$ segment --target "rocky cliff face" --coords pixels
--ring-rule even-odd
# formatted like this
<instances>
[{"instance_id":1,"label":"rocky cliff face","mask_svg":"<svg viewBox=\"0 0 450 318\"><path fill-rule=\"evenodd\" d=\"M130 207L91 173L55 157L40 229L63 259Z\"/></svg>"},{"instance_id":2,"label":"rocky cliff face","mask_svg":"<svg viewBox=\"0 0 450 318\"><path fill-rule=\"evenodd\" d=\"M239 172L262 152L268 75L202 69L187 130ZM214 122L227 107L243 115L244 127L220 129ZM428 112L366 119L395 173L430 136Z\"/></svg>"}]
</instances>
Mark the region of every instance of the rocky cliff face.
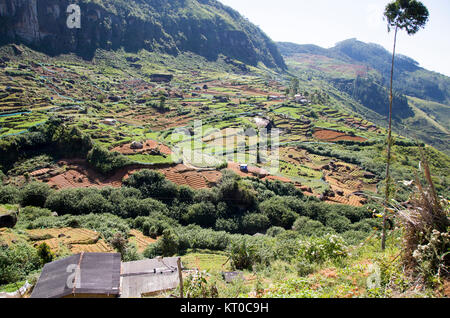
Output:
<instances>
[{"instance_id":1,"label":"rocky cliff face","mask_svg":"<svg viewBox=\"0 0 450 318\"><path fill-rule=\"evenodd\" d=\"M52 55L73 52L87 58L91 58L97 48L116 49L123 47L127 50L136 51L140 49L159 50L172 54L176 54L181 51L191 51L210 59L215 59L218 55L222 54L252 65L262 62L269 67L285 68L285 63L275 44L258 28L243 18L235 11L214 0L97 0L1 0L0 5L0 32L2 44L10 42L25 43L31 47ZM70 4L79 4L81 11L81 28L68 28L67 23L68 14L67 9Z\"/></svg>"}]
</instances>

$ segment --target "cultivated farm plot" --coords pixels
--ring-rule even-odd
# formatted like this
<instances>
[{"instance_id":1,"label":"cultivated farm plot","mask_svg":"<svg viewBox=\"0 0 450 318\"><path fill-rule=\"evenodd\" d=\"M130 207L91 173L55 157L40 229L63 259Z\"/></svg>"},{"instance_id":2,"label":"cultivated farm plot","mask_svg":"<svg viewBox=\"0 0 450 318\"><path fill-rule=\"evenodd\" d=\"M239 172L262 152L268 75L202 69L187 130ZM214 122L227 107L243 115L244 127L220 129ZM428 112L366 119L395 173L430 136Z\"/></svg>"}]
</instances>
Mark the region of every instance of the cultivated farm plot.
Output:
<instances>
[{"instance_id":1,"label":"cultivated farm plot","mask_svg":"<svg viewBox=\"0 0 450 318\"><path fill-rule=\"evenodd\" d=\"M27 230L28 238L34 241L34 246L36 247L43 243L47 244L53 252L58 252L62 246L66 246L71 252L76 253L83 251L84 252L112 252L113 250L105 241L100 239L100 234L92 230L80 228L53 228L49 229L43 229Z\"/></svg>"},{"instance_id":2,"label":"cultivated farm plot","mask_svg":"<svg viewBox=\"0 0 450 318\"><path fill-rule=\"evenodd\" d=\"M322 130L316 130L313 135L316 138L320 140L332 142L335 141L354 141L363 142L367 140L367 139L362 137L356 136L351 136L345 133L332 130L324 129L320 129Z\"/></svg>"},{"instance_id":3,"label":"cultivated farm plot","mask_svg":"<svg viewBox=\"0 0 450 318\"><path fill-rule=\"evenodd\" d=\"M136 244L139 253L140 253L144 252L147 247L152 244L156 242L157 240L150 237L146 236L141 232L137 230L132 230L131 229L130 234L129 242L132 243Z\"/></svg>"},{"instance_id":4,"label":"cultivated farm plot","mask_svg":"<svg viewBox=\"0 0 450 318\"><path fill-rule=\"evenodd\" d=\"M0 246L3 244L5 244L9 246L20 239L20 236L14 233L11 229L5 228L0 228Z\"/></svg>"}]
</instances>

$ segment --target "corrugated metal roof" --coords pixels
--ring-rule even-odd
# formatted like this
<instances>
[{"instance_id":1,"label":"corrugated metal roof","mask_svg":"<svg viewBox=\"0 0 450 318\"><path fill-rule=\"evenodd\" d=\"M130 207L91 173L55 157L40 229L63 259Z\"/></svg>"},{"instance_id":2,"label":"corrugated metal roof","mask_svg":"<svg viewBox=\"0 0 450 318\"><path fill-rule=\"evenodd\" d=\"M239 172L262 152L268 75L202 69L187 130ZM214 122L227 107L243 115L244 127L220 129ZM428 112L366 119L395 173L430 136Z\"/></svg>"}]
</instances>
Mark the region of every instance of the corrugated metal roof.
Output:
<instances>
[{"instance_id":1,"label":"corrugated metal roof","mask_svg":"<svg viewBox=\"0 0 450 318\"><path fill-rule=\"evenodd\" d=\"M70 284L74 282L75 274L74 276L75 270L79 262L81 254L77 254L45 265L38 281L30 297L33 298L57 298L66 296L71 294L73 289Z\"/></svg>"},{"instance_id":2,"label":"corrugated metal roof","mask_svg":"<svg viewBox=\"0 0 450 318\"><path fill-rule=\"evenodd\" d=\"M120 273L121 255L118 253L80 253L45 265L38 281L32 293L31 298L57 298L67 296L71 294L95 294L118 295L120 291Z\"/></svg>"},{"instance_id":3,"label":"corrugated metal roof","mask_svg":"<svg viewBox=\"0 0 450 318\"><path fill-rule=\"evenodd\" d=\"M138 298L145 294L155 293L176 288L179 283L177 264L178 257L173 257L171 258L167 258L149 259L138 261L122 263L121 286L121 298Z\"/></svg>"}]
</instances>

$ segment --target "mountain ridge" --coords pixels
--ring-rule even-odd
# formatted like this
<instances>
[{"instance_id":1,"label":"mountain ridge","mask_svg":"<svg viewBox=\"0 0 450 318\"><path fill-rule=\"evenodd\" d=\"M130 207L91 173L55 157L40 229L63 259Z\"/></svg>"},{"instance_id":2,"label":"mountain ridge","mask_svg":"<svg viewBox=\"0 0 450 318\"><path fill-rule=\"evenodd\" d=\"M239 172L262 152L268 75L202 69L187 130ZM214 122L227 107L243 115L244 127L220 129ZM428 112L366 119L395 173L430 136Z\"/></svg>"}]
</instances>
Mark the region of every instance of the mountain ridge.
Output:
<instances>
[{"instance_id":1,"label":"mountain ridge","mask_svg":"<svg viewBox=\"0 0 450 318\"><path fill-rule=\"evenodd\" d=\"M375 43L366 43L353 38L336 43L334 47L327 49L314 45L304 45L287 42L278 42L277 44L283 56L291 56L295 54L309 54L320 55L346 62L354 63L356 62L371 67L381 74L381 84L388 87L390 76L392 53L380 45ZM446 104L450 104L450 77L436 72L427 70L419 65L419 63L413 59L402 54L396 54L394 74L394 89L403 94L435 102Z\"/></svg>"},{"instance_id":2,"label":"mountain ridge","mask_svg":"<svg viewBox=\"0 0 450 318\"><path fill-rule=\"evenodd\" d=\"M4 35L0 44L15 43L22 43L50 55L55 55L72 52L88 59L93 58L96 48L109 49L118 49L122 47L133 52L143 49L173 54L188 51L198 54L211 60L215 60L221 54L253 66L261 62L271 68L285 69L286 65L274 42L256 26L244 18L236 11L214 0L132 0L128 1L118 0L81 0L77 1L81 11L81 29L70 29L66 26L67 8L74 1L64 0L6 0L0 7L0 34Z\"/></svg>"},{"instance_id":3,"label":"mountain ridge","mask_svg":"<svg viewBox=\"0 0 450 318\"><path fill-rule=\"evenodd\" d=\"M314 45L302 45L286 42L277 43L293 75L303 77L321 79L358 102L366 108L370 109L385 118L384 122L387 122L389 99L389 85L392 54L378 44L361 42L355 39L350 39L336 43L335 47L327 49ZM396 57L394 79L394 102L393 113L395 130L399 133L414 138L419 138L443 151L450 153L446 141L450 137L448 127L448 119L444 115L450 105L450 77L422 68L417 61L399 53ZM356 109L361 115L368 116L366 109Z\"/></svg>"}]
</instances>

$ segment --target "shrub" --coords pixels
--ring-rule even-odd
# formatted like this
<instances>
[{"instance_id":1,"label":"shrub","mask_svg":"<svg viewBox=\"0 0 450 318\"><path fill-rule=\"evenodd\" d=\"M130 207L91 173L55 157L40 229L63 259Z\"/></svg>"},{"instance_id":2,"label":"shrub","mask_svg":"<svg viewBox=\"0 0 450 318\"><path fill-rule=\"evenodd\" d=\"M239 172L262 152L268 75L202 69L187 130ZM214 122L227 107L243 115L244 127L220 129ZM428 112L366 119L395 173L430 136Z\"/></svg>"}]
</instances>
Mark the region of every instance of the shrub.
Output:
<instances>
[{"instance_id":1,"label":"shrub","mask_svg":"<svg viewBox=\"0 0 450 318\"><path fill-rule=\"evenodd\" d=\"M223 177L218 188L219 196L220 200L224 202L229 206L238 206L242 208L250 209L255 206L256 202L256 192L240 180L236 178L230 177Z\"/></svg>"},{"instance_id":2,"label":"shrub","mask_svg":"<svg viewBox=\"0 0 450 318\"><path fill-rule=\"evenodd\" d=\"M158 213L167 215L169 212L166 205L159 201L150 198L142 200L132 197L130 198L127 198L118 204L117 209L118 209L117 213L122 217L127 218L135 218L139 216L150 216L151 214Z\"/></svg>"},{"instance_id":3,"label":"shrub","mask_svg":"<svg viewBox=\"0 0 450 318\"><path fill-rule=\"evenodd\" d=\"M298 215L291 209L286 201L283 197L277 196L272 198L261 203L259 206L260 211L269 219L271 225L276 226L282 227L286 229L291 228L294 222Z\"/></svg>"},{"instance_id":4,"label":"shrub","mask_svg":"<svg viewBox=\"0 0 450 318\"><path fill-rule=\"evenodd\" d=\"M342 233L350 229L351 223L346 217L339 215L335 213L330 213L330 214L326 216L326 226L333 228L336 232L341 233Z\"/></svg>"},{"instance_id":5,"label":"shrub","mask_svg":"<svg viewBox=\"0 0 450 318\"><path fill-rule=\"evenodd\" d=\"M178 197L180 202L187 203L192 203L194 200L195 192L191 187L182 185L184 186L182 186L179 187L179 192Z\"/></svg>"},{"instance_id":6,"label":"shrub","mask_svg":"<svg viewBox=\"0 0 450 318\"><path fill-rule=\"evenodd\" d=\"M127 245L124 255L122 255L122 258L124 262L137 261L142 259L143 257L138 251L138 250L135 244L133 243Z\"/></svg>"},{"instance_id":7,"label":"shrub","mask_svg":"<svg viewBox=\"0 0 450 318\"><path fill-rule=\"evenodd\" d=\"M197 224L203 227L212 227L215 225L217 216L216 207L212 203L208 202L204 202L200 203L197 203L190 206L187 211L186 215L183 216L183 220L190 225L192 223Z\"/></svg>"},{"instance_id":8,"label":"shrub","mask_svg":"<svg viewBox=\"0 0 450 318\"><path fill-rule=\"evenodd\" d=\"M52 216L52 212L50 211L51 210L34 207L28 206L21 210L19 216L19 222L33 221L39 218L47 216Z\"/></svg>"},{"instance_id":9,"label":"shrub","mask_svg":"<svg viewBox=\"0 0 450 318\"><path fill-rule=\"evenodd\" d=\"M145 198L153 198L167 203L171 203L175 199L178 197L178 186L172 182L165 179L165 176L161 173L156 171L150 170L145 169L140 171L133 174L127 179L123 182L124 186L134 188L139 190Z\"/></svg>"},{"instance_id":10,"label":"shrub","mask_svg":"<svg viewBox=\"0 0 450 318\"><path fill-rule=\"evenodd\" d=\"M421 162L426 183L422 184L416 176L416 191L412 193L410 201L412 206L408 210L401 209L398 214L403 228L403 246L405 253L403 253L403 265L415 276L420 278L428 284L433 284L433 279L438 280L449 275L450 257L450 238L449 229L450 225L449 210L449 204L448 200L438 197L432 178L431 172L425 154L421 151Z\"/></svg>"},{"instance_id":11,"label":"shrub","mask_svg":"<svg viewBox=\"0 0 450 318\"><path fill-rule=\"evenodd\" d=\"M294 230L300 234L307 236L319 236L323 235L327 233L334 232L333 229L328 228L324 226L321 222L313 220L307 217L300 217L294 222L293 229Z\"/></svg>"},{"instance_id":12,"label":"shrub","mask_svg":"<svg viewBox=\"0 0 450 318\"><path fill-rule=\"evenodd\" d=\"M281 234L286 231L285 229L281 227L273 226L267 230L266 235L267 235L271 237L275 237Z\"/></svg>"},{"instance_id":13,"label":"shrub","mask_svg":"<svg viewBox=\"0 0 450 318\"><path fill-rule=\"evenodd\" d=\"M239 230L239 221L236 219L228 219L218 218L215 225L215 230L220 231L225 231L231 233L237 233Z\"/></svg>"},{"instance_id":14,"label":"shrub","mask_svg":"<svg viewBox=\"0 0 450 318\"><path fill-rule=\"evenodd\" d=\"M169 229L165 229L162 238L157 242L159 242L162 255L162 256L167 257L172 256L178 253L178 249L179 245L178 237L173 230Z\"/></svg>"},{"instance_id":15,"label":"shrub","mask_svg":"<svg viewBox=\"0 0 450 318\"><path fill-rule=\"evenodd\" d=\"M183 248L203 249L207 249L212 250L221 251L225 250L228 246L231 240L231 235L225 232L221 231L220 232L209 229L203 229L196 225L191 225L181 228L182 227L177 228L177 232L179 236L180 240L180 244L183 243Z\"/></svg>"},{"instance_id":16,"label":"shrub","mask_svg":"<svg viewBox=\"0 0 450 318\"><path fill-rule=\"evenodd\" d=\"M130 163L129 159L123 155L117 152L110 152L107 150L98 146L94 146L88 153L87 158L88 162L97 170L101 173L106 174L110 173L116 170L125 166Z\"/></svg>"},{"instance_id":17,"label":"shrub","mask_svg":"<svg viewBox=\"0 0 450 318\"><path fill-rule=\"evenodd\" d=\"M23 242L12 245L12 247L0 246L0 285L16 282L25 279L27 275L41 267L41 261L35 248L28 244Z\"/></svg>"},{"instance_id":18,"label":"shrub","mask_svg":"<svg viewBox=\"0 0 450 318\"><path fill-rule=\"evenodd\" d=\"M33 182L26 185L22 190L20 196L20 204L23 206L29 206L44 207L48 196L51 194L51 189L47 184L39 182Z\"/></svg>"},{"instance_id":19,"label":"shrub","mask_svg":"<svg viewBox=\"0 0 450 318\"><path fill-rule=\"evenodd\" d=\"M54 255L51 250L49 246L44 242L37 247L37 253L40 258L43 265L45 265L45 264L53 261L54 257Z\"/></svg>"},{"instance_id":20,"label":"shrub","mask_svg":"<svg viewBox=\"0 0 450 318\"><path fill-rule=\"evenodd\" d=\"M327 260L332 260L342 258L348 255L346 251L347 247L342 237L335 235L328 234L322 237L311 237L306 240L301 240L298 245L299 252L298 257L299 260L305 259L307 261L311 263L322 263Z\"/></svg>"},{"instance_id":21,"label":"shrub","mask_svg":"<svg viewBox=\"0 0 450 318\"><path fill-rule=\"evenodd\" d=\"M255 263L256 253L254 246L248 244L244 239L242 242L237 243L233 243L231 247L230 252L231 265L233 269L243 270L245 269L252 270L254 263Z\"/></svg>"},{"instance_id":22,"label":"shrub","mask_svg":"<svg viewBox=\"0 0 450 318\"><path fill-rule=\"evenodd\" d=\"M14 204L19 203L20 197L20 193L19 189L11 185L7 185L5 186L0 186L0 204Z\"/></svg>"},{"instance_id":23,"label":"shrub","mask_svg":"<svg viewBox=\"0 0 450 318\"><path fill-rule=\"evenodd\" d=\"M246 214L242 219L242 232L245 233L250 234L254 234L263 232L269 227L270 223L270 222L269 218L265 215L257 213Z\"/></svg>"},{"instance_id":24,"label":"shrub","mask_svg":"<svg viewBox=\"0 0 450 318\"><path fill-rule=\"evenodd\" d=\"M367 232L361 231L350 230L343 233L342 232L342 236L347 244L355 245L363 241L367 238L369 234Z\"/></svg>"},{"instance_id":25,"label":"shrub","mask_svg":"<svg viewBox=\"0 0 450 318\"><path fill-rule=\"evenodd\" d=\"M295 263L295 267L299 276L302 277L306 276L314 272L315 270L315 265L311 263L306 259L298 259Z\"/></svg>"},{"instance_id":26,"label":"shrub","mask_svg":"<svg viewBox=\"0 0 450 318\"><path fill-rule=\"evenodd\" d=\"M111 203L106 200L100 193L96 192L91 192L85 196L78 202L76 206L77 214L81 215L84 214L99 213L97 214L110 213L113 211L113 207Z\"/></svg>"}]
</instances>

